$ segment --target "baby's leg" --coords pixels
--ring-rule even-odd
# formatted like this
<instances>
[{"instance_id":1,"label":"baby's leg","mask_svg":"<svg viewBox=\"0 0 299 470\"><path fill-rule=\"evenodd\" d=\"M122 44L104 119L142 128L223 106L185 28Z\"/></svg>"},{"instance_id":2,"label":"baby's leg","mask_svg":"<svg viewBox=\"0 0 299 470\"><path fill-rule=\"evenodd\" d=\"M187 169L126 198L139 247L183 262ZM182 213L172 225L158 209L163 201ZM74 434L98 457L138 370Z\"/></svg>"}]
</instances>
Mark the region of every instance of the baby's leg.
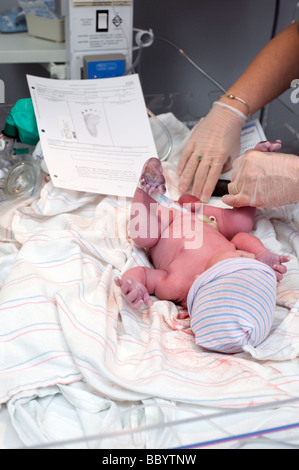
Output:
<instances>
[{"instance_id":1,"label":"baby's leg","mask_svg":"<svg viewBox=\"0 0 299 470\"><path fill-rule=\"evenodd\" d=\"M151 248L157 243L160 238L162 231L169 225L172 220L172 213L168 209L161 206L151 197L154 193L164 194L166 190L165 184L165 180L161 163L157 158L151 158L144 165L139 181L141 188L137 186L132 203L130 229L131 227L131 235L134 241L138 246L146 248Z\"/></svg>"},{"instance_id":2,"label":"baby's leg","mask_svg":"<svg viewBox=\"0 0 299 470\"><path fill-rule=\"evenodd\" d=\"M290 256L278 255L267 250L259 239L253 235L248 233L238 233L232 240L238 250L242 250L247 251L255 255L255 257L257 260L266 264L274 270L276 277L278 282L282 280L283 276L287 271L287 267L282 265L290 260Z\"/></svg>"},{"instance_id":3,"label":"baby's leg","mask_svg":"<svg viewBox=\"0 0 299 470\"><path fill-rule=\"evenodd\" d=\"M242 232L250 232L253 227L253 222L256 209L253 207L248 207L229 209L210 206L204 204L203 209L203 214L209 217L214 216L216 219L219 232L223 234L229 240L234 237L237 233Z\"/></svg>"},{"instance_id":4,"label":"baby's leg","mask_svg":"<svg viewBox=\"0 0 299 470\"><path fill-rule=\"evenodd\" d=\"M256 209L251 207L246 207L230 209L222 208L201 204L200 200L195 196L186 194L181 196L178 202L181 205L187 207L194 212L199 212L201 209L203 215L209 217L215 217L219 232L223 234L227 239L231 239L235 235L240 232L250 232L253 227L253 221Z\"/></svg>"},{"instance_id":5,"label":"baby's leg","mask_svg":"<svg viewBox=\"0 0 299 470\"><path fill-rule=\"evenodd\" d=\"M151 195L156 191L163 195L166 191L165 180L161 163L159 159L153 157L148 160L144 165L141 175L140 180L139 180L143 190L148 194Z\"/></svg>"},{"instance_id":6,"label":"baby's leg","mask_svg":"<svg viewBox=\"0 0 299 470\"><path fill-rule=\"evenodd\" d=\"M282 280L283 276L287 271L287 268L281 263L285 263L291 260L289 256L279 255L276 254L265 250L256 255L256 259L271 267L274 271L278 282Z\"/></svg>"},{"instance_id":7,"label":"baby's leg","mask_svg":"<svg viewBox=\"0 0 299 470\"><path fill-rule=\"evenodd\" d=\"M256 146L252 149L248 150L244 153L250 152L248 151L255 150L265 152L272 152L279 151L281 148L281 140L276 140L276 142L264 141L262 141L255 145Z\"/></svg>"}]
</instances>

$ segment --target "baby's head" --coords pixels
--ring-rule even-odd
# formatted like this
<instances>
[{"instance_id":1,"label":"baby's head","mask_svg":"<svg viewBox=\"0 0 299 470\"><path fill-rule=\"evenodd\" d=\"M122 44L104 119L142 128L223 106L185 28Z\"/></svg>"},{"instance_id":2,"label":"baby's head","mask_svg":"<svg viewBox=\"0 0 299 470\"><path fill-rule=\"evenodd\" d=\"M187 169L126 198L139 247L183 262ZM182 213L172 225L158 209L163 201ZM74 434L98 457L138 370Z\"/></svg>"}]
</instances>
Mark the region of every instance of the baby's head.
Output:
<instances>
[{"instance_id":1,"label":"baby's head","mask_svg":"<svg viewBox=\"0 0 299 470\"><path fill-rule=\"evenodd\" d=\"M188 295L188 308L191 319L191 328L195 335L196 343L204 348L224 353L235 353L242 352L244 346L249 345L255 347L259 345L268 335L273 322L276 302L276 277L273 270L265 264L253 259L235 257L219 261L198 277L192 285Z\"/></svg>"}]
</instances>

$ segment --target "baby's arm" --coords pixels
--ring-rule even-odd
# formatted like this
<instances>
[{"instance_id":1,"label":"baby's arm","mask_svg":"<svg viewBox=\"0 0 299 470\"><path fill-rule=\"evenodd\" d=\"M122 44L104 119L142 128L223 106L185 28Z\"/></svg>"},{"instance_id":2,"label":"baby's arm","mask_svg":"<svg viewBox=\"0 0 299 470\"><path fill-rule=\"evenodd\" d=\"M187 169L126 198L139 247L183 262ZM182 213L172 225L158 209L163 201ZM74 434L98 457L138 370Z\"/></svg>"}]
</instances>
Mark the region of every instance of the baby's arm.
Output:
<instances>
[{"instance_id":1,"label":"baby's arm","mask_svg":"<svg viewBox=\"0 0 299 470\"><path fill-rule=\"evenodd\" d=\"M258 238L251 234L241 232L233 237L232 241L238 250L247 251L255 255L255 259L264 263L271 267L274 271L276 275L277 281L280 281L283 277L287 270L287 268L281 264L290 261L290 256L279 255L269 252Z\"/></svg>"},{"instance_id":2,"label":"baby's arm","mask_svg":"<svg viewBox=\"0 0 299 470\"><path fill-rule=\"evenodd\" d=\"M150 294L154 294L157 288L166 277L167 273L162 270L144 267L136 267L128 270L122 277L123 278L116 277L115 280L116 285L121 288L121 290L134 309L140 309L144 303L145 305L150 306L153 304Z\"/></svg>"}]
</instances>

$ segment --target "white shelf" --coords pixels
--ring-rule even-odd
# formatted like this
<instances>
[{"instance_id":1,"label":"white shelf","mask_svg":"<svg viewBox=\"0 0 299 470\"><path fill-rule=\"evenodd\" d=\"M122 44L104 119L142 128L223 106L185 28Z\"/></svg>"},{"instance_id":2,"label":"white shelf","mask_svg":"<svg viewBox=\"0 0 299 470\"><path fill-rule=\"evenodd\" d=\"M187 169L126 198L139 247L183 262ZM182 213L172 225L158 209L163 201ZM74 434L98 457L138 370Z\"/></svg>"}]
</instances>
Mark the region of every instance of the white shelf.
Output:
<instances>
[{"instance_id":1,"label":"white shelf","mask_svg":"<svg viewBox=\"0 0 299 470\"><path fill-rule=\"evenodd\" d=\"M21 63L41 63L60 62L62 63L66 62L66 56L65 43L57 43L55 42L37 38L31 36L27 33L17 33L13 34L9 33L0 33L0 63L4 64Z\"/></svg>"}]
</instances>

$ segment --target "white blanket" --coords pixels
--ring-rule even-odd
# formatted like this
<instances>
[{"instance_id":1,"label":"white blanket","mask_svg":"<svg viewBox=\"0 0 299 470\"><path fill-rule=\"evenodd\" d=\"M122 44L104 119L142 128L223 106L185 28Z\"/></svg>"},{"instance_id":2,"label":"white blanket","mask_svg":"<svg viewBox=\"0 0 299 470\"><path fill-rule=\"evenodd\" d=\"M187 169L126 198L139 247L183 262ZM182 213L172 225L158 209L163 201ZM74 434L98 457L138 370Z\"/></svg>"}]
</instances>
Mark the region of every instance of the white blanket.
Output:
<instances>
[{"instance_id":1,"label":"white blanket","mask_svg":"<svg viewBox=\"0 0 299 470\"><path fill-rule=\"evenodd\" d=\"M278 288L276 316L272 331L266 341L257 348L250 348L242 354L228 356L201 350L195 344L189 320L178 320L178 307L171 302L156 300L151 308L137 312L132 310L114 283L114 277L137 265L150 265L145 252L134 245L128 232L128 218L131 200L55 189L49 181L37 199L6 211L1 218L0 331L0 403L7 403L16 430L25 444L32 445L114 429L116 407L123 403L134 403L151 399L209 407L239 407L283 400L299 394L299 205L257 213L254 234L260 238L269 250L283 254L290 253L291 257L286 275ZM175 170L176 154L164 165L172 195L175 196ZM79 425L73 426L72 412L78 417L78 407L84 417ZM47 407L52 409L51 418L40 419ZM170 124L175 128L181 125L171 119Z\"/></svg>"}]
</instances>

